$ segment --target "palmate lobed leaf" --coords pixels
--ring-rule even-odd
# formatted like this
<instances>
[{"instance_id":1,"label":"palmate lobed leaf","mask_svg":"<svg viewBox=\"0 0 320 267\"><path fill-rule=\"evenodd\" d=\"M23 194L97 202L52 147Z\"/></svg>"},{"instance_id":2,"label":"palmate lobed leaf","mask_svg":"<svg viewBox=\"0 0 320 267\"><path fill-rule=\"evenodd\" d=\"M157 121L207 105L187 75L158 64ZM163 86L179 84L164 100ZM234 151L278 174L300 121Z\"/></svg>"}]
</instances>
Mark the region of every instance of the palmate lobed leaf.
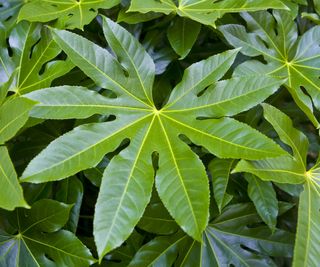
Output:
<instances>
[{"instance_id":1,"label":"palmate lobed leaf","mask_svg":"<svg viewBox=\"0 0 320 267\"><path fill-rule=\"evenodd\" d=\"M279 76L287 79L285 85L296 103L318 129L319 123L313 112L313 105L320 110L320 88L318 84L320 73L319 57L320 51L319 47L320 39L320 26L313 27L306 32L302 36L298 36L297 26L289 12L274 10L272 14L266 12L242 13L241 15L247 24L247 28L241 25L224 25L219 28L229 43L235 47L242 46L241 53L251 57L262 56L268 64L263 64L256 60L250 60L240 65L235 72L235 75L266 74ZM307 94L302 90L306 90Z\"/></svg>"},{"instance_id":2,"label":"palmate lobed leaf","mask_svg":"<svg viewBox=\"0 0 320 267\"><path fill-rule=\"evenodd\" d=\"M72 206L52 200L46 199L42 199L32 205L30 210L23 209L18 209L11 213L8 213L4 219L9 219L14 229L17 233L12 233L8 231L1 230L0 241L0 266L88 266L95 262L90 252L75 235L68 231L61 229L68 220L70 210Z\"/></svg>"},{"instance_id":3,"label":"palmate lobed leaf","mask_svg":"<svg viewBox=\"0 0 320 267\"><path fill-rule=\"evenodd\" d=\"M320 230L318 223L320 214L319 210L320 206L320 187L319 183L320 179L319 158L317 163L309 170L307 171L306 160L309 143L307 138L304 134L293 127L291 119L283 113L270 105L263 104L265 118L270 122L278 134L282 142L290 146L292 150L292 156L248 162L249 161L240 161L234 171L237 172L246 172L254 174L263 180L289 184L304 183L304 190L301 194L299 200L298 219L293 265L294 267L303 266L315 266L318 264L317 253L320 242L319 238Z\"/></svg>"},{"instance_id":4,"label":"palmate lobed leaf","mask_svg":"<svg viewBox=\"0 0 320 267\"><path fill-rule=\"evenodd\" d=\"M49 87L53 80L69 72L74 66L68 59L64 60L54 59L61 53L61 49L53 40L49 29L43 27L39 24L25 22L21 22L14 27L8 36L0 36L0 75L1 73L0 84L1 92L11 91L19 95L24 94L42 88ZM0 32L2 32L2 28L0 24ZM8 44L5 42L8 37ZM12 55L8 52L11 51Z\"/></svg>"},{"instance_id":5,"label":"palmate lobed leaf","mask_svg":"<svg viewBox=\"0 0 320 267\"><path fill-rule=\"evenodd\" d=\"M155 175L155 184L160 197L170 214L187 234L200 241L208 222L209 194L208 182L204 166L199 158L178 136L185 135L194 143L206 147L211 153L220 157L231 158L260 159L287 154L271 140L247 125L225 116L230 116L255 106L277 90L282 81L271 77L256 77L250 80L244 77L217 82L224 75L232 64L239 50L232 50L214 56L190 66L185 72L183 79L174 89L167 103L162 109L158 110L153 103L152 88L154 77L154 65L150 57L134 37L123 28L107 18L103 18L103 27L105 36L116 57L106 50L75 34L65 31L54 30L54 39L73 62L100 87L112 90L118 96L111 99L90 91L84 88L65 86L39 90L25 96L40 102L31 113L34 117L49 119L83 118L96 114L113 114L116 118L111 121L82 125L55 140L35 158L31 161L21 177L21 181L39 183L63 179L80 171L97 165L106 153L113 151L126 139L130 140L129 145L113 158L104 172L95 211L94 226L94 234L100 260L111 250L119 246L130 234L141 217L150 198ZM159 169L155 172L152 163L152 156L155 151L159 156ZM196 96L206 88L202 96ZM208 119L199 120L200 116Z\"/></svg>"},{"instance_id":6,"label":"palmate lobed leaf","mask_svg":"<svg viewBox=\"0 0 320 267\"><path fill-rule=\"evenodd\" d=\"M265 226L254 226L254 224L258 224L261 220L255 210L254 206L250 203L242 203L229 206L216 218L209 224L203 234L201 243L179 232L170 236L161 236L155 238L140 248L130 263L129 267L148 266L171 266L174 261L176 266L201 266L205 267L226 266L230 265L250 267L253 266L277 266L269 256L275 257L279 257L283 256L288 257L292 254L294 238L293 234L276 228L272 236L270 230Z\"/></svg>"},{"instance_id":7,"label":"palmate lobed leaf","mask_svg":"<svg viewBox=\"0 0 320 267\"><path fill-rule=\"evenodd\" d=\"M31 0L22 7L19 13L19 21L23 20L27 20L31 22L46 22L56 20L55 25L60 28L66 28L71 29L78 28L83 29L84 25L88 24L96 17L98 13L98 9L103 8L107 9L117 5L120 3L120 0L57 0L53 1L47 0Z\"/></svg>"}]
</instances>

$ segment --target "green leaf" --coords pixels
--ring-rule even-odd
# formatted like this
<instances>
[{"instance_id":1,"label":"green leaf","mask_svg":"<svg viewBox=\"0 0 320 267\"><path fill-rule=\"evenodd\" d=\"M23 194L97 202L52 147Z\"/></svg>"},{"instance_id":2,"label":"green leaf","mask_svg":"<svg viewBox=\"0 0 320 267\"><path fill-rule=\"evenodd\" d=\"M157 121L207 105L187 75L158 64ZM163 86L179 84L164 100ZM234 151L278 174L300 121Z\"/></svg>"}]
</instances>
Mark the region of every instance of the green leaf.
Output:
<instances>
[{"instance_id":1,"label":"green leaf","mask_svg":"<svg viewBox=\"0 0 320 267\"><path fill-rule=\"evenodd\" d=\"M128 11L145 13L150 12L160 12L166 14L173 12L176 12L180 16L189 18L203 24L211 26L215 26L215 21L227 13L233 13L247 11L265 10L270 8L279 9L288 9L281 1L275 0L271 0L267 3L262 0L226 0L215 2L217 1L205 0L201 1L195 0L185 0L179 1L179 5L177 6L170 0L159 1L153 0L132 0L131 5Z\"/></svg>"},{"instance_id":2,"label":"green leaf","mask_svg":"<svg viewBox=\"0 0 320 267\"><path fill-rule=\"evenodd\" d=\"M313 0L315 9L318 14L320 14L320 5L319 1L315 0Z\"/></svg>"},{"instance_id":3,"label":"green leaf","mask_svg":"<svg viewBox=\"0 0 320 267\"><path fill-rule=\"evenodd\" d=\"M180 57L180 59L184 59L189 53L197 38L201 28L201 24L198 23L186 18L181 18L177 17L172 23L172 25L168 28L168 32L167 33L169 41L172 47L175 51Z\"/></svg>"},{"instance_id":4,"label":"green leaf","mask_svg":"<svg viewBox=\"0 0 320 267\"><path fill-rule=\"evenodd\" d=\"M9 54L9 49L5 44L4 49L0 49L0 62L3 61L3 69L5 70L7 78L2 81L8 81L7 86L9 90L14 92L19 95L33 91L42 88L49 87L52 81L70 71L74 66L68 59L64 60L59 60L55 59L62 51L52 38L49 29L40 27L41 25L33 23L21 22L12 31L9 37L8 44L12 52L11 57Z\"/></svg>"},{"instance_id":5,"label":"green leaf","mask_svg":"<svg viewBox=\"0 0 320 267\"><path fill-rule=\"evenodd\" d=\"M256 208L258 213L266 224L269 226L272 231L274 231L276 226L278 213L278 202L275 191L273 187L271 182L262 181L258 178L251 174L247 174L245 177L248 182L248 194L250 198L253 202Z\"/></svg>"},{"instance_id":6,"label":"green leaf","mask_svg":"<svg viewBox=\"0 0 320 267\"><path fill-rule=\"evenodd\" d=\"M12 16L14 16L21 7L23 4L23 0L18 0L4 1L2 0L0 3L1 3L0 10L0 20L1 22L5 22L7 20Z\"/></svg>"},{"instance_id":7,"label":"green leaf","mask_svg":"<svg viewBox=\"0 0 320 267\"><path fill-rule=\"evenodd\" d=\"M304 185L304 190L300 196L298 214L298 222L295 245L294 254L293 265L294 267L303 266L316 266L318 263L318 252L320 241L319 237L320 231L318 222L320 218L320 211L319 213L320 205L320 169L317 167L311 169L306 176L306 181Z\"/></svg>"},{"instance_id":8,"label":"green leaf","mask_svg":"<svg viewBox=\"0 0 320 267\"><path fill-rule=\"evenodd\" d=\"M30 111L30 116L38 118L65 119L72 118L76 118L80 119L89 117L95 114L108 114L112 108L125 110L132 109L128 106L115 105L118 101L103 96L94 91L88 90L87 88L78 86L61 86L59 87L52 87L39 90L24 95L24 97L40 103Z\"/></svg>"},{"instance_id":9,"label":"green leaf","mask_svg":"<svg viewBox=\"0 0 320 267\"><path fill-rule=\"evenodd\" d=\"M179 233L166 237L157 237L142 247L135 256L129 266L172 266L172 258L178 257L175 263L178 266L220 266L233 264L235 266L276 266L274 262L269 256L276 257L291 257L293 248L294 236L290 233L276 228L274 235L270 235L270 230L265 226L257 226L261 220L255 210L254 205L242 203L226 207L221 215L220 215L210 223L203 234L201 243Z\"/></svg>"},{"instance_id":10,"label":"green leaf","mask_svg":"<svg viewBox=\"0 0 320 267\"><path fill-rule=\"evenodd\" d=\"M14 137L19 130L23 127L27 120L29 116L29 112L35 104L37 102L27 99L19 97L8 101L3 104L0 108L0 145Z\"/></svg>"},{"instance_id":11,"label":"green leaf","mask_svg":"<svg viewBox=\"0 0 320 267\"><path fill-rule=\"evenodd\" d=\"M282 230L275 230L274 234L270 236L270 231L266 226L251 227L247 227L248 224L253 224L260 221L252 206L247 204L238 204L231 206L225 210L223 214L212 222L205 231L203 241L206 245L203 249L199 251L203 257L201 257L204 266L220 266L224 264L232 264L235 266L277 266L267 255L275 257L290 257L292 253L293 235ZM245 247L249 248L251 251L242 248ZM211 257L204 257L209 254Z\"/></svg>"},{"instance_id":12,"label":"green leaf","mask_svg":"<svg viewBox=\"0 0 320 267\"><path fill-rule=\"evenodd\" d=\"M199 107L203 97L196 97L197 93L216 82L225 74L235 59L238 50L229 51L211 57L206 60L191 65L186 71L181 83L176 86L166 106L158 110L153 103L152 92L154 73L154 66L150 58L138 42L125 29L106 18L103 18L104 32L114 55L90 41L71 32L54 30L54 38L71 60L75 64L100 87L113 91L115 98L107 98L78 87L62 87L40 90L26 96L41 102L31 111L33 116L49 119L58 118L82 118L98 113L114 115L115 118L105 122L97 122L79 126L55 140L30 162L21 177L21 181L37 183L60 180L97 165L107 153L112 152L122 144L120 153L113 157L105 170L97 201L94 222L94 233L100 261L106 253L119 246L130 234L142 216L150 199L154 177L152 157L155 151L159 156L158 169L156 173L156 188L162 201L170 214L185 232L199 241L209 219L209 192L207 176L203 164L186 143L180 139L181 134L187 136L193 143L202 145L213 154L221 157L251 159L259 159L283 155L287 153L268 138L247 125L230 118L213 119L205 114L204 119L199 119L196 113L186 116L178 105L185 98L193 97L194 107ZM274 91L282 82L273 78L271 87ZM252 101L242 109L256 104ZM263 84L257 77L257 84ZM236 93L233 89L230 98ZM212 90L208 89L204 96ZM178 195L179 199L172 201Z\"/></svg>"},{"instance_id":13,"label":"green leaf","mask_svg":"<svg viewBox=\"0 0 320 267\"><path fill-rule=\"evenodd\" d=\"M181 233L179 233L169 237L157 237L140 248L130 263L128 267L152 266L172 266L177 256L178 247L183 241L188 239L188 236Z\"/></svg>"},{"instance_id":14,"label":"green leaf","mask_svg":"<svg viewBox=\"0 0 320 267\"><path fill-rule=\"evenodd\" d=\"M220 213L221 213L222 210L232 199L234 197L226 192L229 179L230 172L232 167L234 163L234 160L216 158L212 160L208 166L209 172L211 173L212 179L212 184L214 196L216 202Z\"/></svg>"},{"instance_id":15,"label":"green leaf","mask_svg":"<svg viewBox=\"0 0 320 267\"><path fill-rule=\"evenodd\" d=\"M9 215L13 223L12 227L17 231L17 234L11 234L1 230L0 245L0 249L2 256L0 260L1 265L6 266L26 265L30 266L49 266L53 264L61 266L88 266L94 262L89 250L85 247L77 237L70 232L64 230L60 230L67 221L71 206L56 201L43 199L33 204L31 210L23 210L19 209Z\"/></svg>"},{"instance_id":16,"label":"green leaf","mask_svg":"<svg viewBox=\"0 0 320 267\"><path fill-rule=\"evenodd\" d=\"M285 114L273 107L267 104L263 104L264 114L265 118L270 122L283 142L291 147L293 156L289 157L288 156L249 162L247 161L240 161L234 170L234 172L248 172L253 174L266 181L272 181L280 183L298 184L304 182L306 169L306 159L309 143L305 135L293 127L291 119Z\"/></svg>"},{"instance_id":17,"label":"green leaf","mask_svg":"<svg viewBox=\"0 0 320 267\"><path fill-rule=\"evenodd\" d=\"M132 83L131 86L136 88L134 91L138 98L151 105L153 104L152 93L152 88L154 80L155 68L153 60L145 50L140 44L136 38L131 35L123 28L118 26L118 24L113 22L114 21L104 19L103 29L105 37L113 51L116 51L116 55L119 62L126 71L130 78Z\"/></svg>"},{"instance_id":18,"label":"green leaf","mask_svg":"<svg viewBox=\"0 0 320 267\"><path fill-rule=\"evenodd\" d=\"M0 207L9 210L13 210L17 207L23 207L28 208L28 205L24 199L22 189L18 181L17 176L12 163L6 147L4 146L0 146L0 183L1 187L0 194Z\"/></svg>"},{"instance_id":19,"label":"green leaf","mask_svg":"<svg viewBox=\"0 0 320 267\"><path fill-rule=\"evenodd\" d=\"M229 43L235 47L242 47L241 52L246 55L252 57L261 55L267 63L266 65L256 61L248 61L240 65L236 71L237 75L247 75L251 73L257 74L258 73L282 77L287 79L285 85L297 104L309 118L317 128L319 124L313 113L313 104L318 110L320 107L320 88L318 84L318 78L320 74L318 56L319 58L320 26L313 27L298 38L297 28L292 17L289 12L281 11L273 11L272 15L266 12L246 13L240 14L247 23L247 28L241 25L224 25L219 28L222 32ZM306 89L308 95L301 90L302 87Z\"/></svg>"},{"instance_id":20,"label":"green leaf","mask_svg":"<svg viewBox=\"0 0 320 267\"><path fill-rule=\"evenodd\" d=\"M75 177L71 177L69 178L64 180L60 183L56 193L56 200L69 204L73 204L73 206L70 212L70 217L65 227L65 229L66 229L74 233L76 232L78 225L79 218L80 214L80 210L83 198L83 190L84 192L83 186L81 181Z\"/></svg>"},{"instance_id":21,"label":"green leaf","mask_svg":"<svg viewBox=\"0 0 320 267\"><path fill-rule=\"evenodd\" d=\"M175 221L170 215L162 203L158 202L153 203L152 200L148 205L144 213L137 226L142 229L149 232L154 233L161 235L165 235L174 233L178 230L178 226Z\"/></svg>"},{"instance_id":22,"label":"green leaf","mask_svg":"<svg viewBox=\"0 0 320 267\"><path fill-rule=\"evenodd\" d=\"M151 129L154 121L152 121L148 127L143 127L137 132L132 144L128 148L112 159L103 176L99 194L95 210L94 229L95 240L99 255L103 255L115 248L121 245L123 241L127 239L140 219L150 199L152 190L153 182L154 172L150 155L151 153L150 148L152 144L148 133Z\"/></svg>"},{"instance_id":23,"label":"green leaf","mask_svg":"<svg viewBox=\"0 0 320 267\"><path fill-rule=\"evenodd\" d=\"M88 24L96 17L98 13L98 9L102 8L107 9L112 7L120 3L120 0L82 0L78 1L70 0L57 0L53 1L47 0L31 0L22 7L19 14L19 21L23 20L27 20L33 22L46 22L51 21L57 19L55 25L60 28L66 28L71 29L78 28L83 29L84 25Z\"/></svg>"}]
</instances>

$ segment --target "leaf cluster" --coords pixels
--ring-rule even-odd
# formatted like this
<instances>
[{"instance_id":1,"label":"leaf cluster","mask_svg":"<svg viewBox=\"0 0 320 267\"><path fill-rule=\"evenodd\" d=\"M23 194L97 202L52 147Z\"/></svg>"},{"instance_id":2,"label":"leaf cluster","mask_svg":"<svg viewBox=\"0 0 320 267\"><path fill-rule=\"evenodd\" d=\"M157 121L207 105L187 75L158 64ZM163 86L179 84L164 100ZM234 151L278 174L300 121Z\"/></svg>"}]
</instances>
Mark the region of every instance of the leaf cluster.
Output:
<instances>
[{"instance_id":1,"label":"leaf cluster","mask_svg":"<svg viewBox=\"0 0 320 267\"><path fill-rule=\"evenodd\" d=\"M142 0L16 0L12 1L0 0L0 266L201 266L205 267L222 266L318 266L320 242L320 163L319 154L320 66L320 9L318 1L294 0Z\"/></svg>"}]
</instances>

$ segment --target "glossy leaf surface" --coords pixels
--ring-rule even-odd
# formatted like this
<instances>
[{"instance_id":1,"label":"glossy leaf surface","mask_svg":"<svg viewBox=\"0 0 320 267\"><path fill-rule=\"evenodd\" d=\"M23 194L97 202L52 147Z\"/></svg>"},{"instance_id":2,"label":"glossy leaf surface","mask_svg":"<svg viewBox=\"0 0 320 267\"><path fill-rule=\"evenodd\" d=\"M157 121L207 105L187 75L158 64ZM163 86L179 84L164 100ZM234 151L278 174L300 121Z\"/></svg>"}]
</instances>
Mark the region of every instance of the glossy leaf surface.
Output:
<instances>
[{"instance_id":1,"label":"glossy leaf surface","mask_svg":"<svg viewBox=\"0 0 320 267\"><path fill-rule=\"evenodd\" d=\"M98 164L106 153L114 151L125 138L131 139L129 145L113 158L104 173L97 204L94 224L95 238L100 258L112 249L120 245L130 234L142 215L145 208L149 201L154 177L151 156L155 150L159 155L159 168L156 174L155 184L160 197L169 212L185 232L199 241L208 221L209 190L205 168L197 155L178 137L182 134L188 136L194 143L205 146L211 153L221 157L256 159L287 154L271 140L248 126L230 118L198 120L198 113L210 118L215 110L221 117L221 109L207 108L216 104L204 102L209 94L215 94L231 105L238 103L239 107L231 112L238 113L257 104L257 100L245 101L248 93L244 90L235 93L233 80L217 82L226 72L234 60L238 50L230 51L214 56L190 66L185 72L183 79L175 88L167 104L160 110L153 105L152 90L154 75L154 65L150 57L133 37L125 30L117 24L108 19L104 19L104 34L116 56L112 56L108 51L73 33L62 31L55 31L54 38L71 60L99 86L112 90L118 97L111 99L88 91L84 93L86 89L64 86L57 88L40 90L26 96L35 99L41 103L30 113L35 117L50 119L69 118L81 118L95 114L107 113L115 115L116 119L112 121L82 125L67 133L53 142L32 161L22 175L22 181L38 183L62 179ZM256 85L256 89L265 88L259 97L261 101L277 89L282 81L274 78L258 77L253 82L247 81L248 92ZM230 90L229 94L221 96L219 90L220 85ZM213 83L218 84L209 88L202 96L197 97L197 93ZM181 108L186 99L191 99L192 106ZM199 111L185 117L189 109L195 108ZM180 196L175 201L171 201L175 196ZM266 78L270 85L265 87ZM111 205L107 199L112 199ZM220 143L224 144L223 150ZM50 94L50 98L45 97Z\"/></svg>"},{"instance_id":2,"label":"glossy leaf surface","mask_svg":"<svg viewBox=\"0 0 320 267\"><path fill-rule=\"evenodd\" d=\"M46 22L51 21L57 19L56 26L61 27L72 29L77 28L83 29L83 26L89 23L97 16L99 8L103 8L107 9L119 4L119 0L60 0L51 1L47 0L31 0L25 5L24 5L19 14L19 20L27 20L33 22Z\"/></svg>"},{"instance_id":3,"label":"glossy leaf surface","mask_svg":"<svg viewBox=\"0 0 320 267\"><path fill-rule=\"evenodd\" d=\"M15 225L16 234L12 234L8 232L1 231L1 240L0 251L2 256L0 261L2 266L20 266L24 265L33 266L49 266L54 264L61 266L89 266L94 261L89 250L82 244L80 240L70 232L64 230L60 230L67 221L71 206L51 200L44 200L34 203L30 210L23 210L19 209L15 211L15 215L12 219Z\"/></svg>"},{"instance_id":4,"label":"glossy leaf surface","mask_svg":"<svg viewBox=\"0 0 320 267\"><path fill-rule=\"evenodd\" d=\"M319 75L319 58L320 29L318 26L312 28L299 37L296 26L292 17L289 12L281 11L273 11L272 15L266 12L248 13L244 13L241 15L247 24L247 28L241 25L224 25L219 28L222 32L229 43L236 47L242 47L241 52L246 55L251 57L262 56L268 64L263 64L255 60L246 62L239 66L236 75L244 75L261 73L275 76L279 76L287 79L286 86L296 103L316 126L319 126L318 122L313 113L313 104L318 110L320 106L319 103L320 89L317 82ZM307 95L301 88L303 87L307 91Z\"/></svg>"}]
</instances>

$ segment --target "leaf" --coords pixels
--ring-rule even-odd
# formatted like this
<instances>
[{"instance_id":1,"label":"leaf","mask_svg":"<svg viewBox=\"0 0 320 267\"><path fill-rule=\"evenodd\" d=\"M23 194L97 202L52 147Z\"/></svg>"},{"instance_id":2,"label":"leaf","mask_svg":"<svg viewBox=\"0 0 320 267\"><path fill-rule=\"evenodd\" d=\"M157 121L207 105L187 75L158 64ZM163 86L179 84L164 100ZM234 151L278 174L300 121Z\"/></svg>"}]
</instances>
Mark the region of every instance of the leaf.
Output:
<instances>
[{"instance_id":1,"label":"leaf","mask_svg":"<svg viewBox=\"0 0 320 267\"><path fill-rule=\"evenodd\" d=\"M242 47L241 52L245 55L253 57L261 55L267 63L266 65L256 61L248 61L240 65L237 70L237 75L247 75L251 73L258 73L287 78L285 85L292 96L296 103L310 119L317 128L319 124L313 113L313 104L318 110L320 107L320 87L318 86L319 68L319 61L316 59L319 57L320 27L313 27L298 38L297 28L290 13L283 11L273 11L272 15L266 12L248 13L244 13L240 16L247 22L247 27L240 25L224 25L219 28L222 32L229 43L235 47ZM304 87L311 98L300 89Z\"/></svg>"},{"instance_id":2,"label":"leaf","mask_svg":"<svg viewBox=\"0 0 320 267\"><path fill-rule=\"evenodd\" d=\"M229 206L211 223L208 226L203 234L201 243L179 233L166 237L157 237L145 245L137 252L129 266L167 266L171 266L171 258L178 256L177 261L174 263L178 266L220 266L233 264L235 266L276 266L269 256L275 257L288 256L292 255L294 236L290 233L282 230L276 229L273 235L270 235L270 230L264 226L249 226L262 221L257 214L253 205L244 203Z\"/></svg>"},{"instance_id":3,"label":"leaf","mask_svg":"<svg viewBox=\"0 0 320 267\"><path fill-rule=\"evenodd\" d=\"M80 214L80 210L83 198L83 190L84 192L83 186L81 181L75 177L71 177L67 179L62 181L59 186L56 193L56 200L60 201L67 204L71 204L75 205L71 208L69 219L65 227L65 229L66 229L74 233L76 232L78 224Z\"/></svg>"},{"instance_id":4,"label":"leaf","mask_svg":"<svg viewBox=\"0 0 320 267\"><path fill-rule=\"evenodd\" d=\"M76 86L62 86L58 87L53 87L47 88L26 94L25 97L40 103L32 109L30 113L30 116L41 118L51 117L51 119L66 119L71 117L80 119L82 118L86 118L95 114L108 114L112 108L118 109L122 108L114 104L116 100L113 100L103 96L94 91L91 91L84 87ZM131 107L122 106L123 110L127 110Z\"/></svg>"},{"instance_id":5,"label":"leaf","mask_svg":"<svg viewBox=\"0 0 320 267\"><path fill-rule=\"evenodd\" d=\"M172 0L157 1L155 0L132 0L128 12L139 12L143 13L152 12L160 12L168 15L173 12L175 12L180 16L189 18L203 24L211 26L215 26L215 21L227 13L232 13L246 11L250 11L265 10L270 8L279 9L288 9L281 1L275 0L271 0L267 2L260 0L236 0L213 1L209 0L200 1L194 0L185 0L179 1L179 5L177 7Z\"/></svg>"},{"instance_id":6,"label":"leaf","mask_svg":"<svg viewBox=\"0 0 320 267\"><path fill-rule=\"evenodd\" d=\"M51 21L57 19L55 25L61 28L66 28L71 29L78 28L83 29L84 25L88 24L96 17L98 13L98 9L102 8L107 9L117 5L121 2L118 0L82 0L78 1L70 0L57 0L53 2L48 0L31 0L22 7L19 14L19 21L23 20L27 20L33 22L46 22Z\"/></svg>"},{"instance_id":7,"label":"leaf","mask_svg":"<svg viewBox=\"0 0 320 267\"><path fill-rule=\"evenodd\" d=\"M188 236L179 233L169 237L157 237L140 248L140 249L136 254L130 263L128 267L151 266L172 266L176 258L179 244L188 238Z\"/></svg>"},{"instance_id":8,"label":"leaf","mask_svg":"<svg viewBox=\"0 0 320 267\"><path fill-rule=\"evenodd\" d=\"M16 14L23 4L23 0L15 0L7 1L3 0L1 1L0 2L1 6L0 7L0 21L3 22L4 22L12 16Z\"/></svg>"},{"instance_id":9,"label":"leaf","mask_svg":"<svg viewBox=\"0 0 320 267\"><path fill-rule=\"evenodd\" d=\"M293 236L289 233L282 230L275 230L274 234L270 235L269 229L265 226L261 226L250 228L246 225L259 221L257 214L252 211L253 207L245 204L238 204L232 206L209 225L205 232L203 240L206 246L200 255L211 255L211 257L203 257L203 259L209 261L203 266L220 266L223 264L232 264L236 266L276 266L272 260L267 255L275 257L284 256L289 258L292 253ZM250 250L245 249L247 246ZM254 251L254 253L249 251Z\"/></svg>"},{"instance_id":10,"label":"leaf","mask_svg":"<svg viewBox=\"0 0 320 267\"><path fill-rule=\"evenodd\" d=\"M232 199L234 197L226 192L229 179L230 172L232 167L234 163L234 160L224 159L215 158L209 163L208 167L210 174L211 172L212 180L212 186L215 200L217 204L220 214L222 210Z\"/></svg>"},{"instance_id":11,"label":"leaf","mask_svg":"<svg viewBox=\"0 0 320 267\"><path fill-rule=\"evenodd\" d=\"M177 231L178 227L176 223L162 204L158 202L154 203L150 202L145 211L137 226L142 229L149 232L158 234L163 235L171 234Z\"/></svg>"},{"instance_id":12,"label":"leaf","mask_svg":"<svg viewBox=\"0 0 320 267\"><path fill-rule=\"evenodd\" d=\"M201 28L201 24L198 23L186 18L179 18L179 17L174 20L172 24L168 29L167 35L170 43L172 47L179 56L180 54L180 59L184 59L189 53L197 38Z\"/></svg>"},{"instance_id":13,"label":"leaf","mask_svg":"<svg viewBox=\"0 0 320 267\"><path fill-rule=\"evenodd\" d=\"M3 57L4 67L7 77L4 81L9 81L7 85L8 89L19 95L50 86L51 82L55 79L69 72L74 66L69 60L54 60L60 54L61 50L58 46L52 39L49 29L43 28L37 24L32 24L25 22L21 22L11 32L8 42L13 54L10 57L7 48L0 53L0 58Z\"/></svg>"},{"instance_id":14,"label":"leaf","mask_svg":"<svg viewBox=\"0 0 320 267\"><path fill-rule=\"evenodd\" d=\"M320 171L317 165L316 166L307 172L306 177L306 181L304 185L304 190L300 196L298 214L298 222L295 245L294 254L293 265L291 265L295 267L300 266L316 266L318 262L317 258L320 241L319 238L320 230L318 222L320 217L320 211L319 213L320 205L320 175L319 177Z\"/></svg>"},{"instance_id":15,"label":"leaf","mask_svg":"<svg viewBox=\"0 0 320 267\"><path fill-rule=\"evenodd\" d=\"M275 191L273 187L271 182L262 181L258 178L251 174L247 174L245 177L248 182L248 194L250 198L253 202L256 208L258 213L266 224L267 224L272 231L275 229L277 221L278 211L278 202Z\"/></svg>"},{"instance_id":16,"label":"leaf","mask_svg":"<svg viewBox=\"0 0 320 267\"><path fill-rule=\"evenodd\" d=\"M194 106L199 106L206 94L210 94L212 89L208 88L202 97L197 98L196 94L217 81L225 74L235 59L238 50L229 51L214 56L190 66L186 71L181 83L176 86L167 105L158 110L153 103L152 94L154 68L151 58L126 30L108 19L103 18L104 32L115 57L108 51L71 32L54 30L54 38L71 60L75 64L99 86L113 91L116 97L108 99L91 92L84 93L84 88L62 86L60 88L39 90L27 96L31 99L37 99L43 103L39 103L32 112L33 116L49 119L54 118L76 118L101 113L100 107L95 107L98 102L106 112L115 116L114 120L87 124L75 128L57 139L32 160L22 175L21 181L39 183L60 180L75 174L82 170L96 166L106 154L113 151L127 140L126 145L121 147L121 152L112 158L104 173L96 207L94 222L94 230L100 261L106 253L119 246L130 234L140 219L150 199L154 178L154 169L152 163L152 154L156 151L159 155L159 168L156 174L156 188L162 201L172 217L176 220L183 230L194 238L199 240L208 222L209 212L209 189L205 168L199 158L178 136L184 135L188 137L196 144L203 145L213 154L221 157L255 159L280 156L286 153L270 139L250 127L231 118L212 119L209 115L199 121L197 114L185 116L178 108L174 109L173 103L177 104L189 95L194 98ZM281 81L270 78L272 90L280 85ZM256 104L251 102L244 109ZM68 109L76 103L77 108ZM179 199L172 201L178 195ZM50 98L45 97L48 92Z\"/></svg>"},{"instance_id":17,"label":"leaf","mask_svg":"<svg viewBox=\"0 0 320 267\"><path fill-rule=\"evenodd\" d=\"M318 14L320 14L320 5L319 1L315 0L313 0L315 9Z\"/></svg>"},{"instance_id":18,"label":"leaf","mask_svg":"<svg viewBox=\"0 0 320 267\"><path fill-rule=\"evenodd\" d=\"M2 266L12 266L24 264L28 264L28 266L47 266L55 264L61 266L88 266L94 262L89 250L85 247L77 237L70 232L61 229L68 219L70 206L56 201L43 199L33 204L30 210L23 210L19 209L9 215L12 219L11 220L14 224L13 226L18 234L11 234L1 230L1 239L0 249L2 256L0 262Z\"/></svg>"},{"instance_id":19,"label":"leaf","mask_svg":"<svg viewBox=\"0 0 320 267\"><path fill-rule=\"evenodd\" d=\"M299 182L304 182L304 190L300 196L298 215L298 225L296 237L293 266L312 266L317 264L317 259L319 242L318 235L320 230L316 222L319 217L320 197L319 175L320 171L319 166L319 160L311 169L307 171L305 162L307 149L309 144L306 137L292 126L292 122L289 117L272 106L264 104L263 106L266 118L273 126L277 132L281 140L292 148L293 154L293 160L288 157L284 158L261 160L250 163L242 160L236 167L234 171L242 171L252 173L264 180L270 180L292 184Z\"/></svg>"},{"instance_id":20,"label":"leaf","mask_svg":"<svg viewBox=\"0 0 320 267\"><path fill-rule=\"evenodd\" d=\"M0 145L14 137L19 130L23 127L27 120L29 116L29 112L35 104L37 102L27 99L19 97L8 101L3 104L0 108Z\"/></svg>"},{"instance_id":21,"label":"leaf","mask_svg":"<svg viewBox=\"0 0 320 267\"><path fill-rule=\"evenodd\" d=\"M273 125L281 140L292 148L293 156L288 158L288 156L271 159L262 160L249 162L245 161L240 161L234 170L234 172L248 172L253 174L266 181L272 181L280 183L298 184L304 182L306 169L306 155L309 144L306 136L293 127L291 119L285 114L273 107L267 104L263 104L264 114L265 118Z\"/></svg>"},{"instance_id":22,"label":"leaf","mask_svg":"<svg viewBox=\"0 0 320 267\"><path fill-rule=\"evenodd\" d=\"M9 210L13 210L17 207L23 207L28 208L28 205L24 199L22 189L18 181L17 176L7 150L6 146L0 146L0 183L1 187L0 194L0 207Z\"/></svg>"}]
</instances>

